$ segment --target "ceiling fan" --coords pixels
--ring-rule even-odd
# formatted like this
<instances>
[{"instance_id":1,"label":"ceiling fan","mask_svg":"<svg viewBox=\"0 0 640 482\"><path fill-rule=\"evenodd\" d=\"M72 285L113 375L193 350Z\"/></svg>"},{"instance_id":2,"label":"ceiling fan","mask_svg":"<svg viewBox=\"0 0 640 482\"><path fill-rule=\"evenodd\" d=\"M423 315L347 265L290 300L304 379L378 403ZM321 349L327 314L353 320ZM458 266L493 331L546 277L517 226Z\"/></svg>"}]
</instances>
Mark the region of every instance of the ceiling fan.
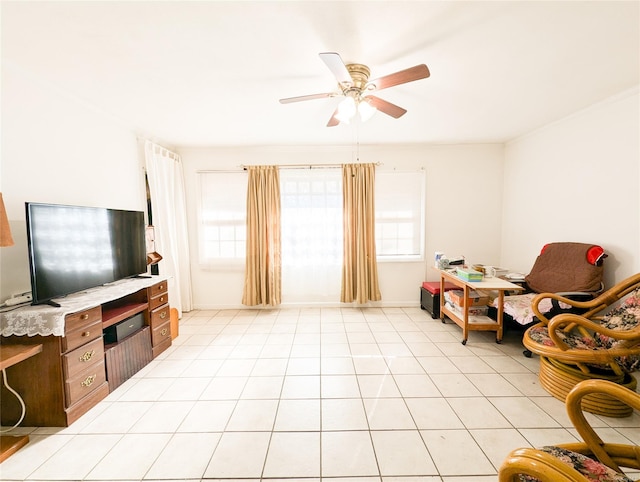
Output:
<instances>
[{"instance_id":1,"label":"ceiling fan","mask_svg":"<svg viewBox=\"0 0 640 482\"><path fill-rule=\"evenodd\" d=\"M345 64L338 53L332 52L326 52L318 54L337 79L339 92L321 93L280 99L280 103L285 104L322 98L341 96L346 97L338 106L331 117L327 125L329 127L348 122L358 111L362 120L366 120L378 110L394 118L399 118L407 112L405 109L382 99L371 94L377 91L398 85L429 77L430 73L426 65L422 64L369 81L370 69L364 64Z\"/></svg>"}]
</instances>

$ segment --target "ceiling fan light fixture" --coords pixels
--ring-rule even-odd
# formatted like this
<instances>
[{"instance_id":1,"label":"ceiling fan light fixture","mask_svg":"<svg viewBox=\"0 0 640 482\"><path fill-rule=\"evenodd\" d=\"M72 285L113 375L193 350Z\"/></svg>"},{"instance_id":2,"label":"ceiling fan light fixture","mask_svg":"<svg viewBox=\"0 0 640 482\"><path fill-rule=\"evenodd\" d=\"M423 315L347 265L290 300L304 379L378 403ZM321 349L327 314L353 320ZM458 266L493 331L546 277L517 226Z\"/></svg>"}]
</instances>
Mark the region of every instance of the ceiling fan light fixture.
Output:
<instances>
[{"instance_id":1,"label":"ceiling fan light fixture","mask_svg":"<svg viewBox=\"0 0 640 482\"><path fill-rule=\"evenodd\" d=\"M362 121L365 122L371 118L377 111L377 110L370 102L363 98L358 105L358 112Z\"/></svg>"},{"instance_id":2,"label":"ceiling fan light fixture","mask_svg":"<svg viewBox=\"0 0 640 482\"><path fill-rule=\"evenodd\" d=\"M357 110L356 103L353 97L347 95L344 100L339 103L338 108L338 112L334 117L342 123L348 124L351 119L355 116Z\"/></svg>"},{"instance_id":3,"label":"ceiling fan light fixture","mask_svg":"<svg viewBox=\"0 0 640 482\"><path fill-rule=\"evenodd\" d=\"M306 95L281 99L279 103L286 104L315 99L339 96L346 97L338 106L327 123L327 127L332 127L342 123L348 124L355 115L359 114L361 122L366 122L377 110L396 119L404 115L408 110L371 94L376 91L430 77L428 66L422 64L374 79L370 81L370 69L364 64L345 64L337 52L325 52L319 54L321 58L338 82L339 92Z\"/></svg>"}]
</instances>

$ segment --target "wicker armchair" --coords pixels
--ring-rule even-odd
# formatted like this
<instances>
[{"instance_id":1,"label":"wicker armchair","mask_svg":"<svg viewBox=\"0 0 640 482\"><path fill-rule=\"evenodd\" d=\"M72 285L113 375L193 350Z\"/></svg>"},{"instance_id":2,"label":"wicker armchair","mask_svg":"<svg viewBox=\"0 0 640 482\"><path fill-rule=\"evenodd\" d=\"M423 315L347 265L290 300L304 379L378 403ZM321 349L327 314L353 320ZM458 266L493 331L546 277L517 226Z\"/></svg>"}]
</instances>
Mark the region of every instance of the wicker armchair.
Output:
<instances>
[{"instance_id":1,"label":"wicker armchair","mask_svg":"<svg viewBox=\"0 0 640 482\"><path fill-rule=\"evenodd\" d=\"M592 481L609 482L633 482L622 472L621 467L636 470L640 469L640 446L603 442L588 422L581 407L584 397L604 395L617 399L640 411L640 395L612 382L597 380L588 380L580 383L569 393L566 404L568 414L583 442L578 442L544 447L540 449L522 448L512 451L504 461L499 471L499 482L514 482L553 481L588 482Z\"/></svg>"},{"instance_id":2,"label":"wicker armchair","mask_svg":"<svg viewBox=\"0 0 640 482\"><path fill-rule=\"evenodd\" d=\"M525 332L523 342L526 348L541 356L540 375L541 385L558 399L565 400L567 393L579 381L593 378L609 380L635 390L638 381L628 374L640 368L640 273L628 278L590 301L583 302L573 301L551 293L538 295L534 301L534 311L541 298L548 297L571 304L584 311L581 315L565 313L548 320L540 313L540 322ZM613 404L609 406L596 403L586 409L592 412L610 416L628 416L630 412L627 406ZM624 297L621 305L604 315L600 314L603 310Z\"/></svg>"}]
</instances>

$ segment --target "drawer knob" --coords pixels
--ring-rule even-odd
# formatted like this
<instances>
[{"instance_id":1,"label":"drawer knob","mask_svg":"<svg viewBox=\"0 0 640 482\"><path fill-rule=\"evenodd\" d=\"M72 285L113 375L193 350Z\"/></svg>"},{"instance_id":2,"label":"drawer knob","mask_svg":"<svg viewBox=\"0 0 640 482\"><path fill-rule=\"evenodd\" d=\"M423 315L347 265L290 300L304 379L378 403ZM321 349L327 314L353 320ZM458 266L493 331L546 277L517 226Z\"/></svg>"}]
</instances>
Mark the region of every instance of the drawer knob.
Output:
<instances>
[{"instance_id":1,"label":"drawer knob","mask_svg":"<svg viewBox=\"0 0 640 482\"><path fill-rule=\"evenodd\" d=\"M81 357L80 355L79 360L82 362L86 362L92 359L93 355L95 354L95 350L85 352Z\"/></svg>"},{"instance_id":2,"label":"drawer knob","mask_svg":"<svg viewBox=\"0 0 640 482\"><path fill-rule=\"evenodd\" d=\"M167 312L166 311L162 311L159 315L159 316L161 319L165 319L167 315Z\"/></svg>"},{"instance_id":3,"label":"drawer knob","mask_svg":"<svg viewBox=\"0 0 640 482\"><path fill-rule=\"evenodd\" d=\"M166 336L168 332L167 328L163 328L165 329L162 329L160 333L161 333L162 336Z\"/></svg>"},{"instance_id":4,"label":"drawer knob","mask_svg":"<svg viewBox=\"0 0 640 482\"><path fill-rule=\"evenodd\" d=\"M159 298L160 302L164 302L164 297L161 297Z\"/></svg>"},{"instance_id":5,"label":"drawer knob","mask_svg":"<svg viewBox=\"0 0 640 482\"><path fill-rule=\"evenodd\" d=\"M159 285L158 288L159 290L163 290L164 289L164 285Z\"/></svg>"},{"instance_id":6,"label":"drawer knob","mask_svg":"<svg viewBox=\"0 0 640 482\"><path fill-rule=\"evenodd\" d=\"M89 337L91 333L90 331L86 331L82 333L82 337Z\"/></svg>"},{"instance_id":7,"label":"drawer knob","mask_svg":"<svg viewBox=\"0 0 640 482\"><path fill-rule=\"evenodd\" d=\"M89 315L85 313L86 314L82 314L80 318L82 320L87 320L89 317Z\"/></svg>"},{"instance_id":8,"label":"drawer knob","mask_svg":"<svg viewBox=\"0 0 640 482\"><path fill-rule=\"evenodd\" d=\"M92 384L95 380L97 375L94 374L89 376L83 381L81 382L81 386L84 387L88 387L92 385Z\"/></svg>"}]
</instances>

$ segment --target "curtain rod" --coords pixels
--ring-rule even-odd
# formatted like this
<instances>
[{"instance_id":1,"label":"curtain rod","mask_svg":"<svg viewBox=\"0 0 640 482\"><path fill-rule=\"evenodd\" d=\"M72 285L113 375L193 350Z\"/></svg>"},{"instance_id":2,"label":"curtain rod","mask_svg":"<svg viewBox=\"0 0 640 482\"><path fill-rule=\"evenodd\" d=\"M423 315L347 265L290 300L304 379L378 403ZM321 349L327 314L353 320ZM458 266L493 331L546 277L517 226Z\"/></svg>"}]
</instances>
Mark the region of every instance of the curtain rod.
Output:
<instances>
[{"instance_id":1,"label":"curtain rod","mask_svg":"<svg viewBox=\"0 0 640 482\"><path fill-rule=\"evenodd\" d=\"M137 139L144 141L145 146L149 143L154 152L159 150L161 155L165 155L175 161L181 162L181 156L177 153L168 148L165 147L157 143L150 139L141 136L137 136Z\"/></svg>"},{"instance_id":2,"label":"curtain rod","mask_svg":"<svg viewBox=\"0 0 640 482\"><path fill-rule=\"evenodd\" d=\"M341 168L344 164L285 164L276 166L280 169L313 169L336 168ZM246 171L248 167L252 167L254 165L246 165L242 164L239 166ZM378 166L382 165L381 161L372 164ZM369 164L367 163L358 163L361 164Z\"/></svg>"}]
</instances>

